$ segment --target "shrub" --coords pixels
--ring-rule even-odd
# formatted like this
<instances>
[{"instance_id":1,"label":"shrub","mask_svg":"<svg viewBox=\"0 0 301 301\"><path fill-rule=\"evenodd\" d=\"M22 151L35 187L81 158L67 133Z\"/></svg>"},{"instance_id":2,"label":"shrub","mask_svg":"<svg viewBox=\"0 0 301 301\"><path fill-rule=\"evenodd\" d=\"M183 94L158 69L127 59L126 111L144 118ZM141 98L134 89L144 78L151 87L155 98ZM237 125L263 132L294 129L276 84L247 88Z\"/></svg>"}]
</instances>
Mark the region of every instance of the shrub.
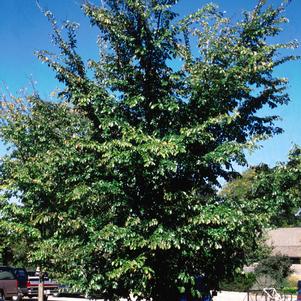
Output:
<instances>
[{"instance_id":1,"label":"shrub","mask_svg":"<svg viewBox=\"0 0 301 301\"><path fill-rule=\"evenodd\" d=\"M291 262L288 256L280 255L282 254L278 254L276 255L267 257L259 262L255 269L255 274L264 275L268 275L274 279L279 287L283 286L286 279L293 271L291 268Z\"/></svg>"},{"instance_id":2,"label":"shrub","mask_svg":"<svg viewBox=\"0 0 301 301\"><path fill-rule=\"evenodd\" d=\"M244 274L239 274L237 275L231 280L224 281L220 283L220 288L221 290L232 291L240 291L240 292L244 291L248 291L252 286L256 280L256 275L252 272Z\"/></svg>"}]
</instances>

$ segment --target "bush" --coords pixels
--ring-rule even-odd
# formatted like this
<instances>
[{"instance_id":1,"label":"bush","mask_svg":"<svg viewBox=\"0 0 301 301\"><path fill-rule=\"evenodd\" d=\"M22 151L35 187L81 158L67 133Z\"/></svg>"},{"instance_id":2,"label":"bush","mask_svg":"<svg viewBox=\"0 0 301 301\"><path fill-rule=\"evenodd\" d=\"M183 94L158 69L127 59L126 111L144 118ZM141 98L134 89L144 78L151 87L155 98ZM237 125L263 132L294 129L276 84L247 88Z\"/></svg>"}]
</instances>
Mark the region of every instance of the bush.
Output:
<instances>
[{"instance_id":1,"label":"bush","mask_svg":"<svg viewBox=\"0 0 301 301\"><path fill-rule=\"evenodd\" d=\"M245 274L239 274L235 276L233 280L226 281L222 281L220 284L220 288L221 290L232 291L240 291L238 292L248 291L252 286L256 280L256 275L253 273L247 273Z\"/></svg>"},{"instance_id":2,"label":"bush","mask_svg":"<svg viewBox=\"0 0 301 301\"><path fill-rule=\"evenodd\" d=\"M295 287L284 287L281 291L281 293L286 294L292 294L292 295L297 293L297 288Z\"/></svg>"},{"instance_id":3,"label":"bush","mask_svg":"<svg viewBox=\"0 0 301 301\"><path fill-rule=\"evenodd\" d=\"M291 262L288 256L280 255L282 254L278 254L276 255L267 257L259 262L255 269L255 274L258 275L268 275L274 279L279 287L283 286L286 279L293 271L291 268Z\"/></svg>"}]
</instances>

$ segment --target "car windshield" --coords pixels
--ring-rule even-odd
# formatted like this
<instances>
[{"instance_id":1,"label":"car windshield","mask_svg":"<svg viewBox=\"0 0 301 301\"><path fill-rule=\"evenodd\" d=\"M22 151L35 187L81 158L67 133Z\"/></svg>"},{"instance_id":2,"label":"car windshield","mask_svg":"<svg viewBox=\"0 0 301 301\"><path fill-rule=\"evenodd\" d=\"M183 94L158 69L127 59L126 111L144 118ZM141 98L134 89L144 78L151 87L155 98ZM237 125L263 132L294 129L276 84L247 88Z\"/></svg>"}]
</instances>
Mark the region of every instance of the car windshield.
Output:
<instances>
[{"instance_id":1,"label":"car windshield","mask_svg":"<svg viewBox=\"0 0 301 301\"><path fill-rule=\"evenodd\" d=\"M11 280L15 279L15 277L13 273L5 269L0 269L0 280Z\"/></svg>"}]
</instances>

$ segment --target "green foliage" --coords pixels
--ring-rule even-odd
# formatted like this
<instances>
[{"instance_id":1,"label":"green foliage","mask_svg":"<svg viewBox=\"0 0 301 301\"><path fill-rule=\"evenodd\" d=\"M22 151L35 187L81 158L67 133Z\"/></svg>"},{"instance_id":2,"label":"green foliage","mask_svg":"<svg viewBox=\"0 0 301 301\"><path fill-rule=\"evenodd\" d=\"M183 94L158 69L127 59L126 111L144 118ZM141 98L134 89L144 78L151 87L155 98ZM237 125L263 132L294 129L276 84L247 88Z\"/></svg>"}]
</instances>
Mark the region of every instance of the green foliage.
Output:
<instances>
[{"instance_id":1,"label":"green foliage","mask_svg":"<svg viewBox=\"0 0 301 301\"><path fill-rule=\"evenodd\" d=\"M283 287L283 289L281 291L282 294L290 294L295 295L297 292L297 288L296 286L294 287Z\"/></svg>"},{"instance_id":2,"label":"green foliage","mask_svg":"<svg viewBox=\"0 0 301 301\"><path fill-rule=\"evenodd\" d=\"M235 275L232 281L226 280L222 282L221 281L220 288L222 290L231 291L244 292L248 291L252 287L256 280L256 275L253 273L248 273L244 274L239 274Z\"/></svg>"},{"instance_id":3,"label":"green foliage","mask_svg":"<svg viewBox=\"0 0 301 301\"><path fill-rule=\"evenodd\" d=\"M1 247L0 262L2 265L9 266L7 265L18 267L27 267L29 266L28 259L28 253L30 250L30 242L25 239L20 238L16 241L12 241L6 237L5 237ZM5 240L7 241L5 244Z\"/></svg>"},{"instance_id":4,"label":"green foliage","mask_svg":"<svg viewBox=\"0 0 301 301\"><path fill-rule=\"evenodd\" d=\"M172 10L175 0L108 0L101 6L95 6L87 2L82 6L85 13L99 30L100 59L84 63L76 49L76 24L67 22L62 32L51 12L44 12L53 27L53 39L61 53L55 56L46 51L39 52L38 57L55 71L58 79L66 85L55 103L44 101L36 94L25 99L12 98L2 101L0 137L11 147L11 151L1 160L1 226L11 240L23 236L31 243L30 262L47 269L58 279L76 289L87 292L102 292L111 299L130 294L155 301L176 300L181 292L188 290L195 295L195 276L205 274L212 285L217 286L218 281L231 275L246 262L246 250L256 248L258 239L269 220L271 204L264 199L256 199L251 202L223 197L217 193L220 177L228 180L234 177L233 164L246 164L244 151L255 147L257 141L282 131L273 125L278 116L264 116L256 113L265 106L274 108L289 101L286 91L287 79L273 77L273 68L295 57L280 57L278 53L280 48L294 48L294 44L270 44L271 38L280 32L285 5L275 8L265 6L262 0L253 11L244 14L242 21L235 24L210 4L180 21ZM181 66L177 69L171 67L171 61ZM197 39L197 50L191 44Z\"/></svg>"},{"instance_id":5,"label":"green foliage","mask_svg":"<svg viewBox=\"0 0 301 301\"><path fill-rule=\"evenodd\" d=\"M246 199L250 202L256 202L261 199L264 200L264 205L272 208L270 218L270 224L276 226L300 226L300 218L295 215L301 206L301 191L300 187L301 181L301 149L296 145L290 152L288 162L283 162L279 163L273 168L263 165L250 169L239 178L231 182L223 189L222 194L230 198L238 200Z\"/></svg>"},{"instance_id":6,"label":"green foliage","mask_svg":"<svg viewBox=\"0 0 301 301\"><path fill-rule=\"evenodd\" d=\"M246 195L250 193L251 189L252 186L258 173L258 167L256 168L253 167L242 173L241 175L239 174L233 179L227 183L226 184L222 189L220 193L223 197L229 197L237 199L240 199L246 197Z\"/></svg>"},{"instance_id":7,"label":"green foliage","mask_svg":"<svg viewBox=\"0 0 301 301\"><path fill-rule=\"evenodd\" d=\"M291 262L288 256L279 255L275 255L266 258L259 262L255 269L255 274L260 275L267 275L273 278L276 282L279 287L282 287L286 280L286 279L293 271L291 268Z\"/></svg>"},{"instance_id":8,"label":"green foliage","mask_svg":"<svg viewBox=\"0 0 301 301\"><path fill-rule=\"evenodd\" d=\"M296 293L298 289L297 284L298 286L299 277L297 275L293 275L291 276L290 276L284 281L282 291L289 294L289 293L294 294Z\"/></svg>"}]
</instances>

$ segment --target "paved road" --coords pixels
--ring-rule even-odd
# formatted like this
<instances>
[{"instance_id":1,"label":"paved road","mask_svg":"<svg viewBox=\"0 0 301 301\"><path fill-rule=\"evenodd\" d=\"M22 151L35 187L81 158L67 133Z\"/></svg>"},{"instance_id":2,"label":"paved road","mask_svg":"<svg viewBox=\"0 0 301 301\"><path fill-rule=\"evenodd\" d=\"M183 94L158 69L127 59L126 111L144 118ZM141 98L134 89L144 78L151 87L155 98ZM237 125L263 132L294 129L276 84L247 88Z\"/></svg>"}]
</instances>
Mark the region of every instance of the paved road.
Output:
<instances>
[{"instance_id":1,"label":"paved road","mask_svg":"<svg viewBox=\"0 0 301 301\"><path fill-rule=\"evenodd\" d=\"M219 292L217 296L213 298L213 301L266 301L267 300L265 296L264 295L258 296L260 295L254 296L256 295L250 295L248 300L247 293L235 292L230 292L222 291L224 292ZM87 299L77 298L73 298L59 297L49 296L48 300L51 301L78 301L89 300ZM296 301L296 296L291 297L290 295L285 301ZM96 300L92 300L95 301L106 301L102 299L98 299ZM127 301L127 299L122 299L119 301ZM168 301L174 301L172 300L165 300ZM132 300L135 301L134 297Z\"/></svg>"},{"instance_id":2,"label":"paved road","mask_svg":"<svg viewBox=\"0 0 301 301\"><path fill-rule=\"evenodd\" d=\"M214 296L214 301L247 301L247 295L246 293L230 292L222 292L217 294L219 295L215 297ZM49 296L48 300L51 301L82 301L87 299L76 298L73 298L59 297ZM105 301L102 299L97 299L99 300L94 300L97 301ZM127 301L126 299L122 299L119 301ZM259 299L257 299L257 301L262 301ZM174 301L172 300L165 300L168 301ZM133 298L132 300L134 301L135 299ZM248 300L251 301L252 301L252 299Z\"/></svg>"}]
</instances>

